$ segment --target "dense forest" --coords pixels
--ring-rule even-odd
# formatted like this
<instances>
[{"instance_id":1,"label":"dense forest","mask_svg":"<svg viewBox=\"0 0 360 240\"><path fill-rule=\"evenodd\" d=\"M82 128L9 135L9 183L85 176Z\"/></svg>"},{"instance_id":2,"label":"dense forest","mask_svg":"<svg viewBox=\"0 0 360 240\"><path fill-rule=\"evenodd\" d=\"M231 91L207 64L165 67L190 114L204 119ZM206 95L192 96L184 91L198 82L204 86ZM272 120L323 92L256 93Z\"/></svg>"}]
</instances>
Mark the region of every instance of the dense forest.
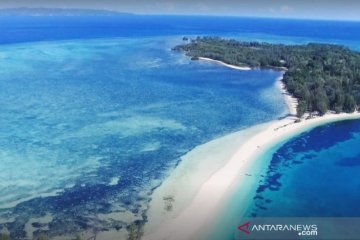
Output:
<instances>
[{"instance_id":1,"label":"dense forest","mask_svg":"<svg viewBox=\"0 0 360 240\"><path fill-rule=\"evenodd\" d=\"M191 40L184 39L188 43L177 46L172 50L184 52L194 60L200 57L205 57L221 61L230 64L240 66L246 66L254 68L271 68L284 69L285 71L283 78L289 92L299 99L299 103L297 111L300 118L305 112L317 112L322 115L331 110L338 112L354 112L360 104L360 53L341 46L328 44L310 43L306 45L288 45L253 42L241 42L234 40L227 40L216 37L199 37Z\"/></svg>"}]
</instances>

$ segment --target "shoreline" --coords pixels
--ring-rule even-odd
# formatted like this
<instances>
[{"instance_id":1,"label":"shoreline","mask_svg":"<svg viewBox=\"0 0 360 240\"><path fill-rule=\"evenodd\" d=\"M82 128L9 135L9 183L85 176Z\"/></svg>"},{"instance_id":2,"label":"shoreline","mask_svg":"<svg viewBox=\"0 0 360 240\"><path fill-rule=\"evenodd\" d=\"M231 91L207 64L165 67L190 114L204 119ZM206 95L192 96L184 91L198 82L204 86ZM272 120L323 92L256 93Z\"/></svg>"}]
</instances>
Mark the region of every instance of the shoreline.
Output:
<instances>
[{"instance_id":1,"label":"shoreline","mask_svg":"<svg viewBox=\"0 0 360 240\"><path fill-rule=\"evenodd\" d=\"M297 114L298 99L292 96L288 91L283 81L283 75L277 79L276 83L275 83L278 88L283 96L285 102L291 115L296 116Z\"/></svg>"},{"instance_id":2,"label":"shoreline","mask_svg":"<svg viewBox=\"0 0 360 240\"><path fill-rule=\"evenodd\" d=\"M280 76L275 83L280 90L289 109L289 115L282 119L254 126L228 135L199 146L184 156L178 167L166 179L161 186L154 191L148 213L149 222L145 224L143 240L157 240L170 239L174 240L199 239L214 221L228 200L237 185L236 189L244 189L244 193L250 191L239 178L251 170L251 166L260 154L283 140L324 124L345 120L360 119L360 113L348 114L344 113L338 114L329 113L321 117L317 117L295 123L297 99L291 96L287 91ZM164 200L167 196L173 199L171 204L172 211L164 211ZM246 205L248 201L246 194L238 203ZM214 156L212 151L217 152Z\"/></svg>"},{"instance_id":3,"label":"shoreline","mask_svg":"<svg viewBox=\"0 0 360 240\"><path fill-rule=\"evenodd\" d=\"M255 135L242 145L239 149L223 167L212 175L206 182L204 182L194 198L190 201L188 206L184 206L183 210L179 213L172 217L168 217L166 221L162 221L163 226L158 225L158 229L154 230L145 228L145 234L144 239L150 240L170 239L178 240L195 239L194 236L202 235L201 230L205 228L212 219L216 218L219 208L223 207L222 203L227 201L222 197L232 194L229 190L236 182L241 172L247 172L246 165L256 158L258 153L260 153L259 148L263 149L268 149L284 138L288 136L296 135L312 128L325 124L333 122L360 118L360 113L355 113L351 114L328 114L325 116L303 121L299 123L293 123L293 120L287 119L272 122L267 126L266 130Z\"/></svg>"},{"instance_id":4,"label":"shoreline","mask_svg":"<svg viewBox=\"0 0 360 240\"><path fill-rule=\"evenodd\" d=\"M210 58L202 57L198 57L199 60L206 61L212 63L213 63L224 66L230 68L238 70L242 70L244 71L253 70L249 67L242 67L234 65L228 64L224 62L217 60L215 60Z\"/></svg>"}]
</instances>

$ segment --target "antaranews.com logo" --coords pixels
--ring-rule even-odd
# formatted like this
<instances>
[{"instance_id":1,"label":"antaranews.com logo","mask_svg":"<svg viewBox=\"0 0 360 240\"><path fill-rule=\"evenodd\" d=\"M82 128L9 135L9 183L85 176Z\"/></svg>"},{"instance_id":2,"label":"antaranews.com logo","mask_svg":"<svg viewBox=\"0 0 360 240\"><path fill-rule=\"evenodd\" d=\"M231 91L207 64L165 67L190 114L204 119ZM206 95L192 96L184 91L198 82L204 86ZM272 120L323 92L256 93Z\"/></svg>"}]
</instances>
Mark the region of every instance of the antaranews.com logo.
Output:
<instances>
[{"instance_id":1,"label":"antaranews.com logo","mask_svg":"<svg viewBox=\"0 0 360 240\"><path fill-rule=\"evenodd\" d=\"M283 240L293 240L297 239L316 240L336 240L340 239L345 240L360 240L360 218L356 217L351 218L258 218L244 219L237 227L235 235L235 239L239 240L252 239L256 240L259 239L268 240L272 239Z\"/></svg>"},{"instance_id":2,"label":"antaranews.com logo","mask_svg":"<svg viewBox=\"0 0 360 240\"><path fill-rule=\"evenodd\" d=\"M315 224L309 225L295 224L297 225L284 224L286 225L280 224L255 224L251 225L251 222L246 222L238 227L238 231L239 230L246 234L250 234L252 232L260 232L258 231L267 232L276 232L278 231L283 232L287 231L288 232L295 232L300 236L317 236L318 234L318 226Z\"/></svg>"}]
</instances>

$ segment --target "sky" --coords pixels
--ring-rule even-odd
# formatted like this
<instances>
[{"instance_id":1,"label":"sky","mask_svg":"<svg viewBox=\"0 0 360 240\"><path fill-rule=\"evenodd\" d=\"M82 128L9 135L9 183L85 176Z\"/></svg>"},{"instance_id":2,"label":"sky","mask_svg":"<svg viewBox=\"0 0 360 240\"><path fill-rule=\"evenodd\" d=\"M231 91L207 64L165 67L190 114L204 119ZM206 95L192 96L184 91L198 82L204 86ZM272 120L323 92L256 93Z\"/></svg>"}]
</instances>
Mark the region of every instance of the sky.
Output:
<instances>
[{"instance_id":1,"label":"sky","mask_svg":"<svg viewBox=\"0 0 360 240\"><path fill-rule=\"evenodd\" d=\"M315 19L352 20L360 20L360 0L0 0L0 8L27 7L48 7L71 8L82 8L111 10L141 14L169 14L192 15L210 15L233 16L265 17L286 18Z\"/></svg>"}]
</instances>

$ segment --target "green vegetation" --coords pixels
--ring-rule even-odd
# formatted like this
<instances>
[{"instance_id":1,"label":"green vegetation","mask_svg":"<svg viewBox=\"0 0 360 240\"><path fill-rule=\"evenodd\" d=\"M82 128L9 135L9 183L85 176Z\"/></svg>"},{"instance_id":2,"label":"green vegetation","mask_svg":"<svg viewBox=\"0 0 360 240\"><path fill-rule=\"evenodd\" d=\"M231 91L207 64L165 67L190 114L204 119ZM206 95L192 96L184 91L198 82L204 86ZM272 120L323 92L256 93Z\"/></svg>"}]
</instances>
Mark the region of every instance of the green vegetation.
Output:
<instances>
[{"instance_id":1,"label":"green vegetation","mask_svg":"<svg viewBox=\"0 0 360 240\"><path fill-rule=\"evenodd\" d=\"M360 104L360 53L351 50L342 46L327 44L310 43L306 45L288 45L253 42L241 42L234 40L227 40L216 37L199 37L186 44L177 46L172 50L179 51L183 51L194 60L200 57L205 57L221 61L230 64L240 66L248 66L254 68L275 68L281 70L285 70L283 80L289 92L299 99L298 111L298 115L301 116L306 112L317 112L322 115L331 110L338 112L354 112Z\"/></svg>"}]
</instances>

